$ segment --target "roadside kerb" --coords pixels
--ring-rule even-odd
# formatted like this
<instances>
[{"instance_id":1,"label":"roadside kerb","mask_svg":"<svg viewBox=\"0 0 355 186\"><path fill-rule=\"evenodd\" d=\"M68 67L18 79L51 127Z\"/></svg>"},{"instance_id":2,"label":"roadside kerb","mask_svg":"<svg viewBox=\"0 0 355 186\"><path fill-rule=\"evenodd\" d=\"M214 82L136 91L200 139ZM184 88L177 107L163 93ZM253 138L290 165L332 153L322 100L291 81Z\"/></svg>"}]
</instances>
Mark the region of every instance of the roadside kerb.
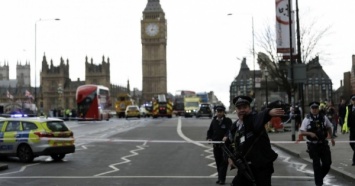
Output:
<instances>
[{"instance_id":1,"label":"roadside kerb","mask_svg":"<svg viewBox=\"0 0 355 186\"><path fill-rule=\"evenodd\" d=\"M0 162L0 171L3 170L4 170L8 169L8 165L6 164L1 164Z\"/></svg>"},{"instance_id":2,"label":"roadside kerb","mask_svg":"<svg viewBox=\"0 0 355 186\"><path fill-rule=\"evenodd\" d=\"M330 171L332 173L353 181L355 183L355 166L351 166L349 158L351 158L353 152L350 147L348 143L337 143L337 141L349 141L349 134L344 134L338 133L338 137L335 140L335 146L331 147L332 159L332 163ZM298 144L296 144L296 140L294 143L276 143L279 141L287 141L291 140L291 131L283 132L269 133L269 137L272 142L272 145L290 154L290 155L309 163L312 170L312 161L309 157L306 151L306 146L305 141L302 141ZM236 118L236 114L226 114L228 115L234 122ZM297 133L298 133L296 130L296 136L298 136ZM341 165L344 163L348 165Z\"/></svg>"},{"instance_id":3,"label":"roadside kerb","mask_svg":"<svg viewBox=\"0 0 355 186\"><path fill-rule=\"evenodd\" d=\"M309 158L305 158L301 156L301 153L290 149L290 148L285 147L285 146L273 143L272 146L274 146L284 151L285 151L293 156L296 156L294 157L299 158L307 162L311 165L311 169L313 163L311 159ZM354 181L355 183L355 176L350 173L343 170L339 169L336 167L332 165L331 166L330 172L334 174L336 174L343 177L347 179L350 179ZM332 159L334 158L332 153ZM306 145L305 143L304 145Z\"/></svg>"}]
</instances>

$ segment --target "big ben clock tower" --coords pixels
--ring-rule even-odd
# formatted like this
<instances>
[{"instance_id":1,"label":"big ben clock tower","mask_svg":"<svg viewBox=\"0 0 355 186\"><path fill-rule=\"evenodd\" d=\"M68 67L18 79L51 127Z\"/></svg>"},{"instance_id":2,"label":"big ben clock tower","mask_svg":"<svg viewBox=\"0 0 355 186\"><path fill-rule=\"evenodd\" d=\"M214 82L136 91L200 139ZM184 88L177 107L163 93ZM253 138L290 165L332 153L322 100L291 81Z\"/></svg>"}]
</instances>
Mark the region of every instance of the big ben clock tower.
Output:
<instances>
[{"instance_id":1,"label":"big ben clock tower","mask_svg":"<svg viewBox=\"0 0 355 186\"><path fill-rule=\"evenodd\" d=\"M142 50L142 91L142 95L143 101L151 101L153 96L154 97L160 94L167 94L167 73L166 56L167 34L167 23L165 18L165 14L160 4L159 0L149 0L143 12L143 20L141 20L141 28Z\"/></svg>"}]
</instances>

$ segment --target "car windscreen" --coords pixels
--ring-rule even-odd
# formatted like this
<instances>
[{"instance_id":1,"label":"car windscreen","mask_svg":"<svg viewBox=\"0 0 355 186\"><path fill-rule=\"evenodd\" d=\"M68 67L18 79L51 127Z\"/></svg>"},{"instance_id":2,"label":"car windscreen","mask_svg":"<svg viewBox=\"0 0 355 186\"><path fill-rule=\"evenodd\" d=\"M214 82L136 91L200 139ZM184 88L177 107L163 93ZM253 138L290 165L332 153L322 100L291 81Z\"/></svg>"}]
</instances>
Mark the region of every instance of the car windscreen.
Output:
<instances>
[{"instance_id":1,"label":"car windscreen","mask_svg":"<svg viewBox=\"0 0 355 186\"><path fill-rule=\"evenodd\" d=\"M61 131L67 131L69 130L66 125L65 125L63 121L49 121L47 122L46 122L48 129L49 129L54 132Z\"/></svg>"},{"instance_id":2,"label":"car windscreen","mask_svg":"<svg viewBox=\"0 0 355 186\"><path fill-rule=\"evenodd\" d=\"M208 112L212 110L208 107L200 107L200 110L203 111L208 111Z\"/></svg>"}]
</instances>

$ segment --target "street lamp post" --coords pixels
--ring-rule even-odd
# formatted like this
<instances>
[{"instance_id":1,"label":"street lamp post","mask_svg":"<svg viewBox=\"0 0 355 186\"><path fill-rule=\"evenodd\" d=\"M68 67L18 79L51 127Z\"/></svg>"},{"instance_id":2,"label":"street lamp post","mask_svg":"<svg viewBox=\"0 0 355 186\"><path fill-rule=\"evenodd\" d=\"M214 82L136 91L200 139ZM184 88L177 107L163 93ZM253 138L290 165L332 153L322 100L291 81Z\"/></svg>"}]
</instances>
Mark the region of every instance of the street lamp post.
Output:
<instances>
[{"instance_id":1,"label":"street lamp post","mask_svg":"<svg viewBox=\"0 0 355 186\"><path fill-rule=\"evenodd\" d=\"M54 18L56 19L40 19L35 22L35 59L34 64L35 72L34 76L35 74L35 83L34 87L35 91L34 102L37 107L37 70L36 66L37 62L36 56L37 52L37 23L43 21L57 21L61 20L58 18Z\"/></svg>"},{"instance_id":2,"label":"street lamp post","mask_svg":"<svg viewBox=\"0 0 355 186\"><path fill-rule=\"evenodd\" d=\"M292 109L291 115L292 113L291 122L291 129L292 133L291 137L292 141L295 141L295 125L294 110L295 106L294 99L295 101L294 88L294 67L293 54L293 50L292 45L293 47L292 40L293 35L292 32L292 15L291 17L292 7L291 0L288 0L288 4L289 30L289 40L290 45L289 50L290 60L291 86L291 111Z\"/></svg>"},{"instance_id":3,"label":"street lamp post","mask_svg":"<svg viewBox=\"0 0 355 186\"><path fill-rule=\"evenodd\" d=\"M266 100L266 105L265 105L267 109L268 105L268 81L267 83L268 79L267 81L268 77L268 74L269 76L268 71L267 67L266 66L264 71L265 81L265 86L266 84L265 88Z\"/></svg>"},{"instance_id":4,"label":"street lamp post","mask_svg":"<svg viewBox=\"0 0 355 186\"><path fill-rule=\"evenodd\" d=\"M253 106L255 109L255 102L256 104L255 98L256 86L255 88L256 81L255 83L256 77L255 60L255 48L254 43L255 38L254 25L254 17L255 16L251 15L252 32L252 47L253 63L253 77L252 92L253 92L251 96L252 96L253 100ZM231 16L233 15L233 13L229 13L226 15Z\"/></svg>"}]
</instances>

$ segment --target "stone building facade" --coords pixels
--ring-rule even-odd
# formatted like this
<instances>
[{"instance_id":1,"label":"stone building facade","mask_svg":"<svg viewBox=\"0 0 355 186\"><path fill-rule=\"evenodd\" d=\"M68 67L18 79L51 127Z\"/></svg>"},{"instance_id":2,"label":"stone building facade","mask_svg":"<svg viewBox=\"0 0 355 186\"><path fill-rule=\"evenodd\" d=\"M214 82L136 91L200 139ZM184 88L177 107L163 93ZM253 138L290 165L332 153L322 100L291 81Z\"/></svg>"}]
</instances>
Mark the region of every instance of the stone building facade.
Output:
<instances>
[{"instance_id":1,"label":"stone building facade","mask_svg":"<svg viewBox=\"0 0 355 186\"><path fill-rule=\"evenodd\" d=\"M351 70L347 72L344 72L343 75L343 80L340 81L340 86L334 93L334 103L336 103L336 104L340 103L341 98L344 98L349 104L350 102L350 96L354 94L355 94L355 55L352 55L351 61L352 59Z\"/></svg>"},{"instance_id":2,"label":"stone building facade","mask_svg":"<svg viewBox=\"0 0 355 186\"><path fill-rule=\"evenodd\" d=\"M110 91L111 99L111 105L114 105L118 92L129 92L129 81L126 88L111 84L110 79L110 62L109 58L105 59L103 55L101 64L94 64L93 59L91 59L89 63L87 56L85 59L85 80L76 79L76 81L72 81L69 76L69 60L66 60L66 63L61 57L59 66L54 66L52 59L49 64L45 55L42 62L41 81L40 96L39 100L40 109L46 111L54 109L62 109L66 108L75 109L76 107L76 89L80 86L86 84L94 84L103 85L109 87Z\"/></svg>"},{"instance_id":3,"label":"stone building facade","mask_svg":"<svg viewBox=\"0 0 355 186\"><path fill-rule=\"evenodd\" d=\"M243 58L243 59L240 65L240 69L238 75L235 77L230 86L230 97L229 110L232 111L236 108L235 107L232 102L233 98L239 95L247 95L251 97L255 96L255 98L260 97L261 97L262 92L260 92L260 83L262 75L260 70L250 70L246 62L246 58ZM256 99L255 107L256 106L263 104L261 99ZM254 84L257 86L253 85L254 81L259 83ZM254 80L254 76L255 74L255 78Z\"/></svg>"},{"instance_id":4,"label":"stone building facade","mask_svg":"<svg viewBox=\"0 0 355 186\"><path fill-rule=\"evenodd\" d=\"M307 80L303 85L304 103L306 105L312 101L320 101L329 100L333 99L332 81L323 69L319 62L319 57L316 57L306 64L306 68ZM287 103L288 99L287 95L284 90L283 92L281 87L276 86L276 83L273 83L270 77L265 77L264 71L256 71L255 98L255 107L258 111L265 104L266 98L266 91L268 91L268 102L276 100L281 100ZM246 64L246 60L244 59L242 60L240 69L239 73L236 77L232 82L230 86L230 109L234 110L234 107L232 103L232 99L237 95L247 95L252 96L251 92L252 90L253 76L253 72ZM295 103L302 104L298 102L302 97L295 91ZM268 83L266 87L266 78Z\"/></svg>"},{"instance_id":5,"label":"stone building facade","mask_svg":"<svg viewBox=\"0 0 355 186\"><path fill-rule=\"evenodd\" d=\"M319 62L319 57L316 57L306 64L307 76L307 80L305 84L304 85L304 92L305 104L307 104L312 101L319 101L332 100L333 98L333 86L332 81L323 69Z\"/></svg>"},{"instance_id":6,"label":"stone building facade","mask_svg":"<svg viewBox=\"0 0 355 186\"><path fill-rule=\"evenodd\" d=\"M2 66L0 66L0 80L9 80L9 65L10 64L6 63Z\"/></svg>"},{"instance_id":7,"label":"stone building facade","mask_svg":"<svg viewBox=\"0 0 355 186\"><path fill-rule=\"evenodd\" d=\"M30 109L30 104L32 103L32 99L26 96L26 91L33 92L35 89L30 86L31 78L30 74L31 72L30 64L26 62L23 66L20 62L16 64L16 79L10 79L10 71L9 64L8 62L1 66L0 67L0 113L6 112L12 110L18 109L19 108Z\"/></svg>"},{"instance_id":8,"label":"stone building facade","mask_svg":"<svg viewBox=\"0 0 355 186\"><path fill-rule=\"evenodd\" d=\"M25 65L17 64L17 79L13 80L9 79L9 70L8 63L0 67L0 77L4 77L0 82L0 103L4 108L3 113L7 110L20 109L24 109L24 104L31 103L35 104L40 111L47 112L54 109L76 109L76 90L78 86L86 84L99 84L109 87L110 91L112 109L114 109L114 104L118 93L126 92L130 92L129 80L126 87L111 84L110 79L110 63L109 58L105 59L103 56L101 64L94 64L93 59L91 59L89 63L87 56L85 59L85 80L81 80L79 79L72 81L69 76L69 60L60 59L60 64L56 66L53 64L53 60L47 61L47 58L44 54L42 62L42 68L40 74L40 85L36 88L30 86L30 65L26 63ZM137 98L141 94L139 90L135 90L133 97ZM26 94L27 90L35 99L30 99ZM8 98L10 94L13 98L12 99Z\"/></svg>"},{"instance_id":9,"label":"stone building facade","mask_svg":"<svg viewBox=\"0 0 355 186\"><path fill-rule=\"evenodd\" d=\"M143 18L141 21L141 29L142 51L142 73L142 96L143 102L147 102L151 101L153 97L157 96L159 94L163 94L167 95L167 65L166 56L167 34L167 21L165 18L165 14L160 4L159 0L149 0L143 12Z\"/></svg>"}]
</instances>

